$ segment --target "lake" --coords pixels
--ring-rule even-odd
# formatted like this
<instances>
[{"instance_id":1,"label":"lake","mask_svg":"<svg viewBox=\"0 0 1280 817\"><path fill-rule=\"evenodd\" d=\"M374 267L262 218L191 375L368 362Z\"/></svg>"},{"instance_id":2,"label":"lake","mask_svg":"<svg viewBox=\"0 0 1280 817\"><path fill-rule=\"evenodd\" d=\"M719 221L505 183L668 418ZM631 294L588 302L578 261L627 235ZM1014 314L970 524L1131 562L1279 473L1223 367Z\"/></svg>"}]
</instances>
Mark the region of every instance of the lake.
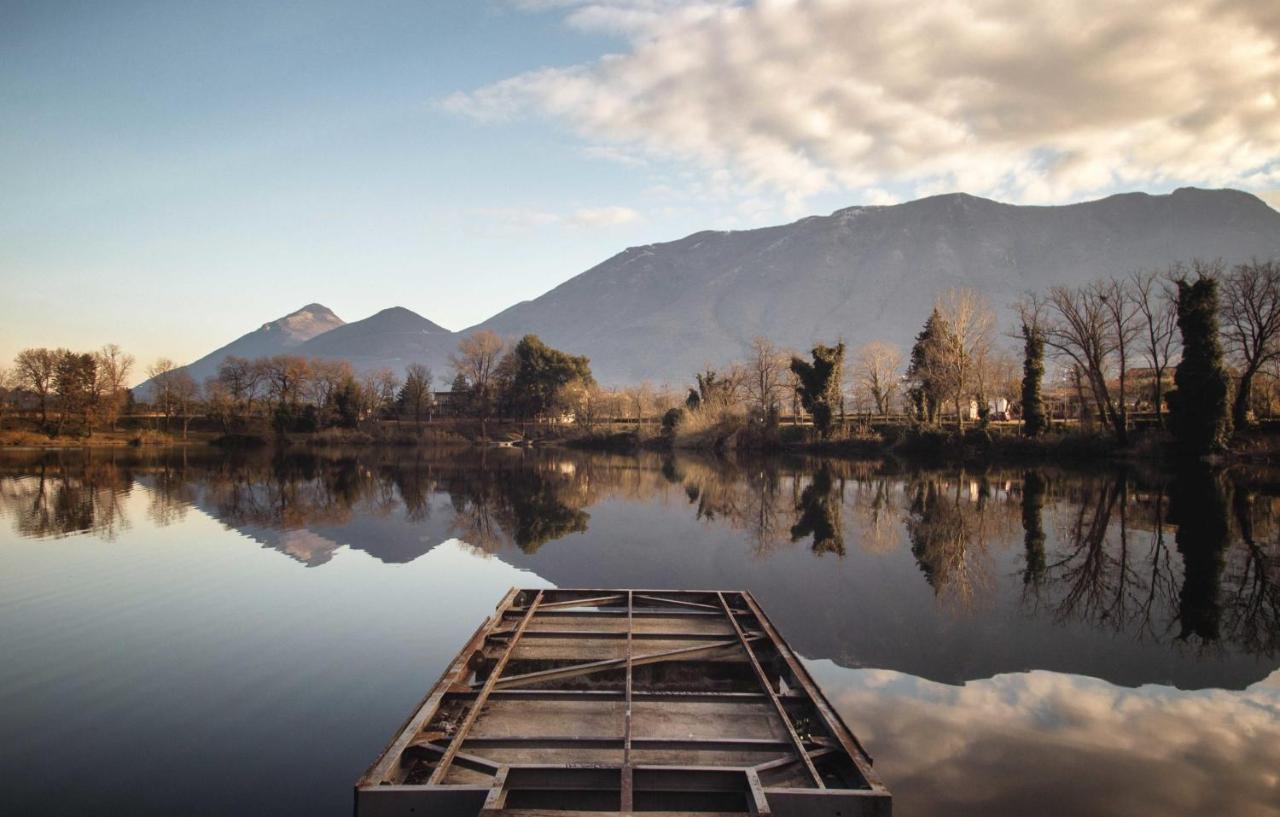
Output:
<instances>
[{"instance_id":1,"label":"lake","mask_svg":"<svg viewBox=\"0 0 1280 817\"><path fill-rule=\"evenodd\" d=\"M640 456L495 449L456 451L364 451L350 454L74 451L0 455L0 813L350 815L353 783L509 586L750 589L876 760L900 815L1278 815L1280 802L1280 472L1251 469L1146 474L1124 469L931 469L881 462Z\"/></svg>"}]
</instances>

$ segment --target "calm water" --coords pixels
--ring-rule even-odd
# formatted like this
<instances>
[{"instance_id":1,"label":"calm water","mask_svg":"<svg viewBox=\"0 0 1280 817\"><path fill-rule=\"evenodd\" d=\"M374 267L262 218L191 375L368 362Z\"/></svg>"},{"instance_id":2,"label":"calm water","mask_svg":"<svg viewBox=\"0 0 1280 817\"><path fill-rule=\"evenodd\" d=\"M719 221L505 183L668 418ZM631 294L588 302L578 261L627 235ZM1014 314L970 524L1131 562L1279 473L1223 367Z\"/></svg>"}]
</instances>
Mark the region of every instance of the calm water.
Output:
<instances>
[{"instance_id":1,"label":"calm water","mask_svg":"<svg viewBox=\"0 0 1280 817\"><path fill-rule=\"evenodd\" d=\"M459 454L365 453L353 457L61 454L0 458L0 813L349 815L351 785L508 586L746 588L754 592L874 756L902 815L1277 815L1280 809L1280 480L1269 472L1081 475L1055 471L927 471L815 460L721 461L494 450Z\"/></svg>"}]
</instances>

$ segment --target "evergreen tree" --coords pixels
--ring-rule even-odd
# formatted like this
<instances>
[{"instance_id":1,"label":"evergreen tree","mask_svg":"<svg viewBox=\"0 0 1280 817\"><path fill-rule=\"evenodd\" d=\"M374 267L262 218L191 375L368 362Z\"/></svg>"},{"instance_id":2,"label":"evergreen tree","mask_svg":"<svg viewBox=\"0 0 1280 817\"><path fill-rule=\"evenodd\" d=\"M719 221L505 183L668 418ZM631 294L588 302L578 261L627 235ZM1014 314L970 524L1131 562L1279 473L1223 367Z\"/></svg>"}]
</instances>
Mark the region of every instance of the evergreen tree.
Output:
<instances>
[{"instance_id":1,"label":"evergreen tree","mask_svg":"<svg viewBox=\"0 0 1280 817\"><path fill-rule=\"evenodd\" d=\"M1023 322L1022 331L1024 342L1024 373L1021 392L1023 423L1023 432L1026 436L1035 437L1047 430L1048 424L1044 411L1041 390L1044 368L1044 342L1039 328Z\"/></svg>"},{"instance_id":2,"label":"evergreen tree","mask_svg":"<svg viewBox=\"0 0 1280 817\"><path fill-rule=\"evenodd\" d=\"M1175 370L1174 389L1167 397L1170 409L1170 425L1176 439L1185 452L1200 455L1224 446L1231 431L1228 401L1229 378L1223 363L1221 347L1219 341L1217 283L1213 278L1202 277L1193 282L1178 280L1177 321L1182 336L1183 356Z\"/></svg>"},{"instance_id":3,"label":"evergreen tree","mask_svg":"<svg viewBox=\"0 0 1280 817\"><path fill-rule=\"evenodd\" d=\"M509 361L502 362L504 366L509 363L511 368L507 399L514 413L523 417L535 417L548 411L562 388L575 380L587 385L594 383L587 357L572 356L548 346L535 335L527 335L513 348Z\"/></svg>"},{"instance_id":4,"label":"evergreen tree","mask_svg":"<svg viewBox=\"0 0 1280 817\"><path fill-rule=\"evenodd\" d=\"M935 420L944 395L944 390L938 374L937 352L946 332L945 322L935 307L916 338L911 353L910 363L906 374L907 380L913 384L908 391L908 396L914 408L917 420L932 424Z\"/></svg>"},{"instance_id":5,"label":"evergreen tree","mask_svg":"<svg viewBox=\"0 0 1280 817\"><path fill-rule=\"evenodd\" d=\"M829 437L834 410L841 398L841 377L845 347L841 342L832 347L819 344L812 349L813 363L808 362L798 357L793 358L790 367L800 381L797 390L804 408L812 415L815 428L821 438Z\"/></svg>"}]
</instances>

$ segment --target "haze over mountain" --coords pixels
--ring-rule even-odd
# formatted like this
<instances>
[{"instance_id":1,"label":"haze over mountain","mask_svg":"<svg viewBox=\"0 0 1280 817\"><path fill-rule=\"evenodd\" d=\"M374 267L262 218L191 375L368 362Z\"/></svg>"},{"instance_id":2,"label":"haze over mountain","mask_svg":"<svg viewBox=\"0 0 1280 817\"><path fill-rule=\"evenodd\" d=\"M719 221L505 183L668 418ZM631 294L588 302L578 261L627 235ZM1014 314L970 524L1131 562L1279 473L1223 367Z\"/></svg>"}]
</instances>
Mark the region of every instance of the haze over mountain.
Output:
<instances>
[{"instance_id":1,"label":"haze over mountain","mask_svg":"<svg viewBox=\"0 0 1280 817\"><path fill-rule=\"evenodd\" d=\"M609 385L647 381L683 384L703 365L719 366L742 357L751 339L759 334L802 352L815 342L843 339L853 347L878 338L908 347L938 293L950 287L972 287L984 293L1000 313L1003 329L1012 328L1010 307L1021 293L1200 258L1233 262L1280 255L1280 214L1256 197L1239 191L1184 188L1167 195L1127 194L1066 206L1014 206L963 194L940 195L898 205L853 207L784 225L743 231L703 231L672 242L629 248L533 300L517 304L474 327L455 334L406 309L394 308L345 326L328 310L313 304L191 364L198 380L212 373L225 354L254 356L288 350L307 355L349 359L361 371L386 366L400 370L413 361L431 365L439 383L447 382L448 356L462 336L484 328L512 338L533 332L555 347L589 357L598 380ZM309 336L286 346L268 328L313 310L319 312L304 323Z\"/></svg>"}]
</instances>

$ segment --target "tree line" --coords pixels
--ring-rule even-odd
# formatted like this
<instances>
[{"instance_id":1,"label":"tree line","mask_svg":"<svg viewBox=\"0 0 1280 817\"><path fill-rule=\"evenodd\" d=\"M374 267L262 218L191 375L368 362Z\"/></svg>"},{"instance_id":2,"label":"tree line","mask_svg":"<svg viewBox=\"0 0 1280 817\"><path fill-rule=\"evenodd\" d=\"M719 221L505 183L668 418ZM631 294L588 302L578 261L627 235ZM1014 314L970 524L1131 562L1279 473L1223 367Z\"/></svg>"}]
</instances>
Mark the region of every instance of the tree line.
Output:
<instances>
[{"instance_id":1,"label":"tree line","mask_svg":"<svg viewBox=\"0 0 1280 817\"><path fill-rule=\"evenodd\" d=\"M1280 380L1280 264L1273 260L1234 265L1198 262L1026 294L1015 305L1018 327L1001 337L991 303L973 290L953 289L940 293L907 355L891 343L872 341L850 353L843 341L816 344L806 356L781 348L766 338L754 338L745 359L722 368L705 367L684 392L647 383L621 389L603 389L592 376L588 358L554 349L532 334L513 342L487 330L462 339L451 358L447 405L442 405L429 368L415 363L400 373L385 369L359 374L343 361L280 355L252 360L229 356L203 385L166 358L149 365L148 407L166 427L187 425L196 416L206 416L228 431L264 420L280 432L356 426L371 420L429 421L441 412L480 419L571 420L587 428L604 421L661 419L668 431L727 421L775 427L784 414L810 417L818 437L828 437L847 414L896 415L922 425L988 423L994 416L1019 420L1028 436L1041 435L1068 414L1086 428L1099 424L1121 445L1127 444L1136 411L1184 436L1196 425L1203 449L1222 445L1232 428L1247 428L1259 403L1269 403ZM0 385L21 390L34 399L42 427L54 434L113 427L132 397L126 383L136 361L111 344L92 354L52 348L21 351L10 371L0 371ZM1058 396L1056 410L1045 397L1049 391Z\"/></svg>"}]
</instances>

